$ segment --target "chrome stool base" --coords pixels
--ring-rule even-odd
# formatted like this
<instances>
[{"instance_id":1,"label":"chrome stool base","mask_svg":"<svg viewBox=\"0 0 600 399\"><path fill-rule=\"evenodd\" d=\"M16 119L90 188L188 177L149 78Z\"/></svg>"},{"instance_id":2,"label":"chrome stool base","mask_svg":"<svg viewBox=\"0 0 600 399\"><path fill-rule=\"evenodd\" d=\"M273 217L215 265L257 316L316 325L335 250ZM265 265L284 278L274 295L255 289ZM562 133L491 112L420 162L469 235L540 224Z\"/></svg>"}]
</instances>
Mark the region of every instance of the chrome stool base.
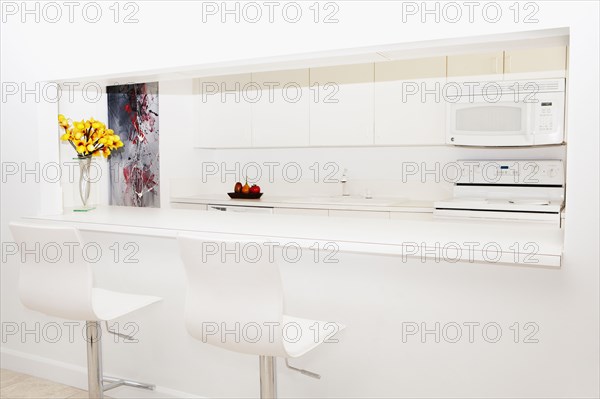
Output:
<instances>
[{"instance_id":1,"label":"chrome stool base","mask_svg":"<svg viewBox=\"0 0 600 399\"><path fill-rule=\"evenodd\" d=\"M121 379L110 377L103 377L103 391L105 391L116 388L121 386L125 386L142 389L149 390L154 390L156 385L129 380Z\"/></svg>"},{"instance_id":2,"label":"chrome stool base","mask_svg":"<svg viewBox=\"0 0 600 399\"><path fill-rule=\"evenodd\" d=\"M149 390L155 390L155 385L133 381L103 376L102 369L101 336L101 324L97 321L86 321L87 366L88 368L88 394L90 399L103 399L105 391L122 386L126 386ZM112 333L110 330L107 331Z\"/></svg>"}]
</instances>

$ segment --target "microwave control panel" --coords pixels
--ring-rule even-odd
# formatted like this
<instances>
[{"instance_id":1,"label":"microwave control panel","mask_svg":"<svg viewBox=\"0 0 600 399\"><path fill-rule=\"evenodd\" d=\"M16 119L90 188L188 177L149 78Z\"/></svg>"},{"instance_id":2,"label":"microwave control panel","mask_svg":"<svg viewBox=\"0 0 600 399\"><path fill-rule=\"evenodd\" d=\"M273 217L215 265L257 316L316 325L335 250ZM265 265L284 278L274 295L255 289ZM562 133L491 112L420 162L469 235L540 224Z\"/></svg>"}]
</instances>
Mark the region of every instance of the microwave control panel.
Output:
<instances>
[{"instance_id":1,"label":"microwave control panel","mask_svg":"<svg viewBox=\"0 0 600 399\"><path fill-rule=\"evenodd\" d=\"M541 101L538 110L539 110L538 117L538 132L543 134L553 132L555 128L555 121L554 110L555 108L552 101Z\"/></svg>"}]
</instances>

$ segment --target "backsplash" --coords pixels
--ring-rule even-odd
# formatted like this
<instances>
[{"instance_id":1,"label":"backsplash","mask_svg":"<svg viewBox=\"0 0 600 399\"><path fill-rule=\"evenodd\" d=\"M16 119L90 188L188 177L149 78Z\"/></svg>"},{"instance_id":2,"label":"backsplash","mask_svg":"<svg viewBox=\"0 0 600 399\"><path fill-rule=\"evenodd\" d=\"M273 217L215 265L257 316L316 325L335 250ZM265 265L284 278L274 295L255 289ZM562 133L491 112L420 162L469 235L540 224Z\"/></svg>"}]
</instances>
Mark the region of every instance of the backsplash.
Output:
<instances>
[{"instance_id":1,"label":"backsplash","mask_svg":"<svg viewBox=\"0 0 600 399\"><path fill-rule=\"evenodd\" d=\"M451 196L453 175L456 170L452 164L459 159L561 159L565 158L566 146L500 149L441 146L419 146L415 147L326 148L197 150L202 161L197 160L193 169L188 169L185 176L171 176L171 196L225 193L232 190L236 181L244 181L247 173L249 183L259 184L266 194L281 196L322 195L342 195L342 185L339 181L346 170L348 190L352 196L364 196L367 190L374 197L399 197L411 200L437 200Z\"/></svg>"}]
</instances>

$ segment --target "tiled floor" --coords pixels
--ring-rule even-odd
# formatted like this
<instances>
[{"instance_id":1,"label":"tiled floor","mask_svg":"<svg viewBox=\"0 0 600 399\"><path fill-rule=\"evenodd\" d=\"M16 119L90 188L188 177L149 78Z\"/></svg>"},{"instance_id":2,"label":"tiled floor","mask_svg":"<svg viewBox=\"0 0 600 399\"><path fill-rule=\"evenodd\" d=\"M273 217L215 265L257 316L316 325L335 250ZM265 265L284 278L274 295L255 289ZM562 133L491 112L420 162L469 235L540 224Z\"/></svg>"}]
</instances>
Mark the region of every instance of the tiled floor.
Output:
<instances>
[{"instance_id":1,"label":"tiled floor","mask_svg":"<svg viewBox=\"0 0 600 399\"><path fill-rule=\"evenodd\" d=\"M88 399L87 392L79 389L39 378L4 369L0 369L0 399L7 399L25 398L32 399L58 399L75 398Z\"/></svg>"}]
</instances>

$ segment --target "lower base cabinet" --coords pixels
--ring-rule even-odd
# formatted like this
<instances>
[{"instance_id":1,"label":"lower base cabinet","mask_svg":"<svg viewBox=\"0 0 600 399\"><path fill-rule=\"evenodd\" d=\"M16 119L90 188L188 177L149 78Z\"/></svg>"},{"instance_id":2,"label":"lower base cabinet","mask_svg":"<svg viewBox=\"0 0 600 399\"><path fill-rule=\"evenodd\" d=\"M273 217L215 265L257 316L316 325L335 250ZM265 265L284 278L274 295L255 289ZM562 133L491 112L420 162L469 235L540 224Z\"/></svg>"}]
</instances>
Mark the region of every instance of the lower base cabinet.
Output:
<instances>
[{"instance_id":1,"label":"lower base cabinet","mask_svg":"<svg viewBox=\"0 0 600 399\"><path fill-rule=\"evenodd\" d=\"M274 214L287 215L297 215L320 216L329 216L329 210L325 209L315 209L293 208L274 208Z\"/></svg>"},{"instance_id":2,"label":"lower base cabinet","mask_svg":"<svg viewBox=\"0 0 600 399\"><path fill-rule=\"evenodd\" d=\"M206 211L208 208L208 206L203 204L182 203L171 203L171 208L176 209L186 209L201 210Z\"/></svg>"},{"instance_id":3,"label":"lower base cabinet","mask_svg":"<svg viewBox=\"0 0 600 399\"><path fill-rule=\"evenodd\" d=\"M329 210L329 217L342 217L361 218L390 219L390 212L382 211L364 211L342 210Z\"/></svg>"},{"instance_id":4,"label":"lower base cabinet","mask_svg":"<svg viewBox=\"0 0 600 399\"><path fill-rule=\"evenodd\" d=\"M273 214L284 215L299 215L310 216L339 217L360 218L383 219L406 220L431 220L434 215L430 212L404 212L382 211L337 210L331 209L289 208L273 208ZM171 207L175 209L192 209L206 211L209 206L202 204L171 203Z\"/></svg>"},{"instance_id":5,"label":"lower base cabinet","mask_svg":"<svg viewBox=\"0 0 600 399\"><path fill-rule=\"evenodd\" d=\"M390 217L396 220L433 220L433 212L391 212Z\"/></svg>"}]
</instances>

